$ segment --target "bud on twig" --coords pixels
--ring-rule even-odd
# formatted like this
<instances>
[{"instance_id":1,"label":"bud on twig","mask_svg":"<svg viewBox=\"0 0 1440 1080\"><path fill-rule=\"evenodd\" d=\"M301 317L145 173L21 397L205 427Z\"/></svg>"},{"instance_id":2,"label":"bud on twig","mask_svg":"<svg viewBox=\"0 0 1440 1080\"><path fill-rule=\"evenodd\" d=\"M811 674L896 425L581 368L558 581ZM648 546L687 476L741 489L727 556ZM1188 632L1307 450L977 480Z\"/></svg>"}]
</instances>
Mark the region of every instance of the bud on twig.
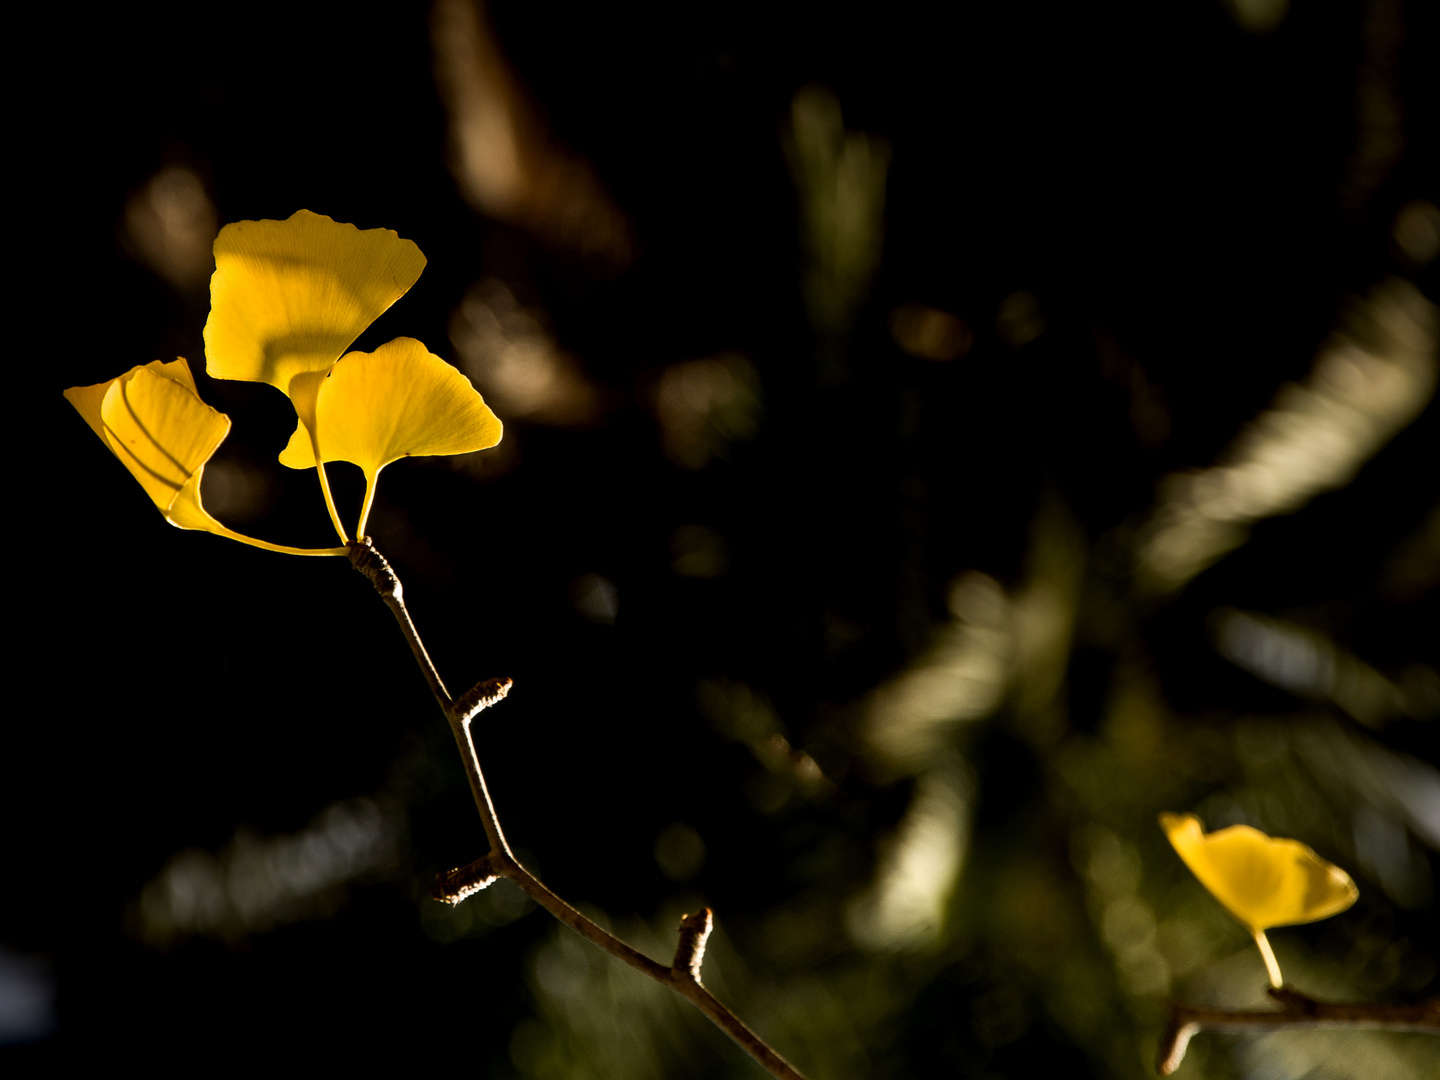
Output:
<instances>
[{"instance_id":1,"label":"bud on twig","mask_svg":"<svg viewBox=\"0 0 1440 1080\"><path fill-rule=\"evenodd\" d=\"M695 913L684 916L680 924L680 935L673 966L676 971L686 971L698 985L701 981L701 970L706 944L713 927L713 912L706 906Z\"/></svg>"},{"instance_id":2,"label":"bud on twig","mask_svg":"<svg viewBox=\"0 0 1440 1080\"><path fill-rule=\"evenodd\" d=\"M498 876L493 870L488 856L483 856L470 864L438 874L432 888L432 899L455 905L472 895L484 889L497 880Z\"/></svg>"},{"instance_id":3,"label":"bud on twig","mask_svg":"<svg viewBox=\"0 0 1440 1080\"><path fill-rule=\"evenodd\" d=\"M506 697L513 685L513 680L509 678L493 678L479 682L454 702L451 707L452 713L461 724L468 723L474 716L484 709L493 706Z\"/></svg>"}]
</instances>

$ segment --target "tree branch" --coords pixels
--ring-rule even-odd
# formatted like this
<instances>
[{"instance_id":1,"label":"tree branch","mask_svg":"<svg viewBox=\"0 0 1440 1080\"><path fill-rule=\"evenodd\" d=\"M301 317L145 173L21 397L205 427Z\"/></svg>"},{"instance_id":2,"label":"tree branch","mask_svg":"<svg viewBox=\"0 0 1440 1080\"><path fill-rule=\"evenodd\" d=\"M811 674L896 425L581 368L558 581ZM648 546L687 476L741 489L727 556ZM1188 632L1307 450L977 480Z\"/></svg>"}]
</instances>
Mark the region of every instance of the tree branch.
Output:
<instances>
[{"instance_id":1,"label":"tree branch","mask_svg":"<svg viewBox=\"0 0 1440 1080\"><path fill-rule=\"evenodd\" d=\"M1394 1005L1324 1002L1288 988L1269 988L1269 994L1283 1006L1281 1010L1227 1010L1173 1004L1158 1049L1157 1070L1162 1076L1172 1074L1182 1062L1191 1038L1203 1030L1226 1032L1254 1032L1296 1027L1343 1027L1440 1033L1440 997L1415 1005Z\"/></svg>"},{"instance_id":2,"label":"tree branch","mask_svg":"<svg viewBox=\"0 0 1440 1080\"><path fill-rule=\"evenodd\" d=\"M513 683L508 679L484 680L458 699L451 697L421 640L405 606L402 585L390 565L368 539L350 543L351 565L369 580L393 614L454 734L491 848L489 854L464 866L438 875L431 893L435 899L455 905L502 877L508 878L554 917L598 947L684 997L778 1080L805 1080L802 1075L703 986L699 978L705 945L714 922L708 907L682 919L675 963L668 967L650 959L591 920L547 888L519 863L508 845L489 794L469 726L476 715L506 697Z\"/></svg>"}]
</instances>

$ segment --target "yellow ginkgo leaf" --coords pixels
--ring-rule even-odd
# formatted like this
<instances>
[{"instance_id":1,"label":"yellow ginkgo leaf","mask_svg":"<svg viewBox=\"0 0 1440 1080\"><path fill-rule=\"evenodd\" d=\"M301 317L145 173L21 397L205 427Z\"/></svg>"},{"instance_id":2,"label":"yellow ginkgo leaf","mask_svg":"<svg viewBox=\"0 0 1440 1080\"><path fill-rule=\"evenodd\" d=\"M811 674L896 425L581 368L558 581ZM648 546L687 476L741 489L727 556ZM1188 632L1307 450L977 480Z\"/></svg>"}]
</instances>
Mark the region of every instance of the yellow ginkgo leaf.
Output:
<instances>
[{"instance_id":1,"label":"yellow ginkgo leaf","mask_svg":"<svg viewBox=\"0 0 1440 1080\"><path fill-rule=\"evenodd\" d=\"M181 528L223 532L224 528L202 508L198 489L204 466L230 431L230 419L200 401L185 360L166 363L155 362L136 368L113 380L93 386L67 389L64 395L146 491L168 521Z\"/></svg>"},{"instance_id":2,"label":"yellow ginkgo leaf","mask_svg":"<svg viewBox=\"0 0 1440 1080\"><path fill-rule=\"evenodd\" d=\"M427 261L415 244L386 229L363 230L302 209L286 220L240 221L224 227L213 244L216 266L211 282L211 311L204 330L208 372L212 377L269 383L292 396L292 380L302 373L327 371L359 334L415 284Z\"/></svg>"},{"instance_id":3,"label":"yellow ginkgo leaf","mask_svg":"<svg viewBox=\"0 0 1440 1080\"><path fill-rule=\"evenodd\" d=\"M275 545L238 534L214 519L202 506L200 488L204 467L229 433L230 419L201 401L185 359L167 363L156 362L133 368L120 377L93 386L68 388L63 394L118 459L130 471L168 521L179 528L206 531L260 547L297 554L346 554L345 549L298 549Z\"/></svg>"},{"instance_id":4,"label":"yellow ginkgo leaf","mask_svg":"<svg viewBox=\"0 0 1440 1080\"><path fill-rule=\"evenodd\" d=\"M1200 820L1193 815L1161 814L1160 823L1175 850L1203 885L1251 932L1260 948L1274 985L1281 986L1278 966L1263 933L1269 928L1311 922L1333 915L1350 907L1359 895L1357 887L1346 872L1316 855L1309 847L1293 839L1273 838L1249 826L1237 825L1205 835Z\"/></svg>"},{"instance_id":5,"label":"yellow ginkgo leaf","mask_svg":"<svg viewBox=\"0 0 1440 1080\"><path fill-rule=\"evenodd\" d=\"M427 262L415 244L386 229L364 230L301 209L286 220L241 221L222 228L214 244L216 268L211 280L211 311L204 330L208 372L212 377L269 383L290 396L302 425L313 427L319 382L357 336L414 284ZM322 465L316 470L329 513L342 543L349 540L337 513Z\"/></svg>"},{"instance_id":6,"label":"yellow ginkgo leaf","mask_svg":"<svg viewBox=\"0 0 1440 1080\"><path fill-rule=\"evenodd\" d=\"M500 441L503 425L463 374L412 338L398 338L369 353L351 352L338 361L317 384L313 444L318 444L323 462L342 460L358 465L367 477L367 491L356 535L363 537L377 477L382 467L403 457L463 454L492 447ZM316 463L311 440L302 421L281 454L280 463L296 469L313 467Z\"/></svg>"}]
</instances>

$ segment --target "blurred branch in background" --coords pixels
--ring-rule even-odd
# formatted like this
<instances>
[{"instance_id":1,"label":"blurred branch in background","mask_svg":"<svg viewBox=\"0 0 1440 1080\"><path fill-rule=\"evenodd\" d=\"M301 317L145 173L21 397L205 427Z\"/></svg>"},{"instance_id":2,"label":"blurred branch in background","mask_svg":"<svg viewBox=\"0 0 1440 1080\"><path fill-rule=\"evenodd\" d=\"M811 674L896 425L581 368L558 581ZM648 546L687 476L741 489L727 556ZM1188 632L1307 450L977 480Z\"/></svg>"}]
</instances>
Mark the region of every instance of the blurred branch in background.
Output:
<instances>
[{"instance_id":1,"label":"blurred branch in background","mask_svg":"<svg viewBox=\"0 0 1440 1080\"><path fill-rule=\"evenodd\" d=\"M635 257L631 226L588 162L559 145L549 134L539 110L523 89L495 38L483 0L437 0L431 15L436 77L447 108L452 171L467 200L481 213L524 227L544 243L592 257L619 270Z\"/></svg>"},{"instance_id":2,"label":"blurred branch in background","mask_svg":"<svg viewBox=\"0 0 1440 1080\"><path fill-rule=\"evenodd\" d=\"M123 241L135 256L182 294L203 293L215 264L210 249L220 228L217 211L200 177L192 167L178 163L165 166L127 199L123 219Z\"/></svg>"},{"instance_id":3,"label":"blurred branch in background","mask_svg":"<svg viewBox=\"0 0 1440 1080\"><path fill-rule=\"evenodd\" d=\"M489 277L473 285L450 317L449 335L462 369L505 416L555 426L590 426L599 419L606 401L601 389L589 380L576 357L562 349L543 323L543 312L522 306L503 282Z\"/></svg>"},{"instance_id":4,"label":"blurred branch in background","mask_svg":"<svg viewBox=\"0 0 1440 1080\"><path fill-rule=\"evenodd\" d=\"M1392 720L1402 718L1428 722L1440 718L1440 672L1422 662L1411 662L1394 681L1315 630L1261 614L1224 609L1215 612L1211 622L1216 648L1222 656L1273 685L1306 699L1331 702L1359 723L1377 730Z\"/></svg>"},{"instance_id":5,"label":"blurred branch in background","mask_svg":"<svg viewBox=\"0 0 1440 1080\"><path fill-rule=\"evenodd\" d=\"M807 260L802 284L805 303L821 349L819 377L822 384L842 383L846 375L845 347L860 305L868 296L871 280L879 265L883 246L886 177L890 160L890 148L883 138L845 129L840 102L830 89L815 84L801 89L793 99L785 147L792 175L800 195L802 245Z\"/></svg>"},{"instance_id":6,"label":"blurred branch in background","mask_svg":"<svg viewBox=\"0 0 1440 1080\"><path fill-rule=\"evenodd\" d=\"M1226 553L1243 544L1253 523L1276 514L1292 513L1319 494L1348 484L1365 462L1420 414L1435 392L1437 310L1414 285L1398 278L1379 284L1366 299L1355 304L1346 322L1319 356L1307 381L1282 388L1271 409L1246 428L1211 469L1171 476L1162 484L1159 502L1144 529L1139 551L1141 588L1154 593L1175 590Z\"/></svg>"},{"instance_id":7,"label":"blurred branch in background","mask_svg":"<svg viewBox=\"0 0 1440 1080\"><path fill-rule=\"evenodd\" d=\"M345 900L346 886L394 878L401 867L405 826L397 804L362 798L328 805L305 830L289 836L263 837L251 830L238 830L232 842L215 855L199 849L188 849L171 856L156 877L146 884L126 916L136 936L148 945L168 951L195 934L231 944L293 922L332 917Z\"/></svg>"}]
</instances>

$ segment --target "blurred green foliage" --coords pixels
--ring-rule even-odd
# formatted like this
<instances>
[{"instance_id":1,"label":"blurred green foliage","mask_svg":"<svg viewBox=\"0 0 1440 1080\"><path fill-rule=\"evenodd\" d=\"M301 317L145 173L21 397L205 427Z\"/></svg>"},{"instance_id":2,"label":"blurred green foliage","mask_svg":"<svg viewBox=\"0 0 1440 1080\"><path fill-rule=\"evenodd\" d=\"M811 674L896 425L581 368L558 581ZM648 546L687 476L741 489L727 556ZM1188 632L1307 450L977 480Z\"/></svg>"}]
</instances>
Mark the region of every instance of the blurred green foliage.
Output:
<instances>
[{"instance_id":1,"label":"blurred green foliage","mask_svg":"<svg viewBox=\"0 0 1440 1080\"><path fill-rule=\"evenodd\" d=\"M23 600L43 617L24 654L61 707L15 726L9 760L29 763L4 830L15 870L0 931L7 954L44 958L56 1006L30 1034L32 1054L144 1051L162 1063L225 1047L278 1060L300 1045L336 1061L390 1054L501 1078L751 1077L755 1068L684 1003L576 940L500 885L451 911L427 900L432 871L474 859L482 842L452 745L384 612L346 567L289 566L166 529L100 456L57 392L158 357L203 355L203 237L220 222L312 210L414 239L431 259L420 289L403 299L405 329L466 370L507 425L503 446L468 463L395 466L372 521L445 677L515 676L516 690L478 735L501 815L527 866L653 957L669 957L679 916L707 903L718 913L705 982L811 1078L1147 1076L1167 1000L1239 1007L1264 1001L1265 972L1250 940L1186 871L1155 822L1163 809L1298 838L1355 876L1360 902L1341 917L1271 935L1288 979L1321 998L1399 1002L1437 993L1438 469L1435 381L1435 99L1423 92L1438 27L1427 5L1369 0L1351 5L958 5L951 9L695 8L661 27L636 13L497 3L467 23L404 4L366 21L327 7L88 12L48 39L65 45L28 171L74 179L60 241L36 239L45 373L23 400L51 404L67 490L31 476L50 531ZM209 383L201 394L237 419L205 504L254 535L325 535L311 489L273 464L293 419L260 388ZM1196 1038L1180 1076L1426 1076L1435 1044L1421 1035L1304 1032ZM303 618L315 648L272 679L269 627ZM462 115L514 166L467 181ZM170 693L138 702L126 689L138 662L173 670ZM122 602L138 630L117 641L102 614ZM55 339L82 312L104 341ZM337 466L337 498L359 503L359 481Z\"/></svg>"}]
</instances>

